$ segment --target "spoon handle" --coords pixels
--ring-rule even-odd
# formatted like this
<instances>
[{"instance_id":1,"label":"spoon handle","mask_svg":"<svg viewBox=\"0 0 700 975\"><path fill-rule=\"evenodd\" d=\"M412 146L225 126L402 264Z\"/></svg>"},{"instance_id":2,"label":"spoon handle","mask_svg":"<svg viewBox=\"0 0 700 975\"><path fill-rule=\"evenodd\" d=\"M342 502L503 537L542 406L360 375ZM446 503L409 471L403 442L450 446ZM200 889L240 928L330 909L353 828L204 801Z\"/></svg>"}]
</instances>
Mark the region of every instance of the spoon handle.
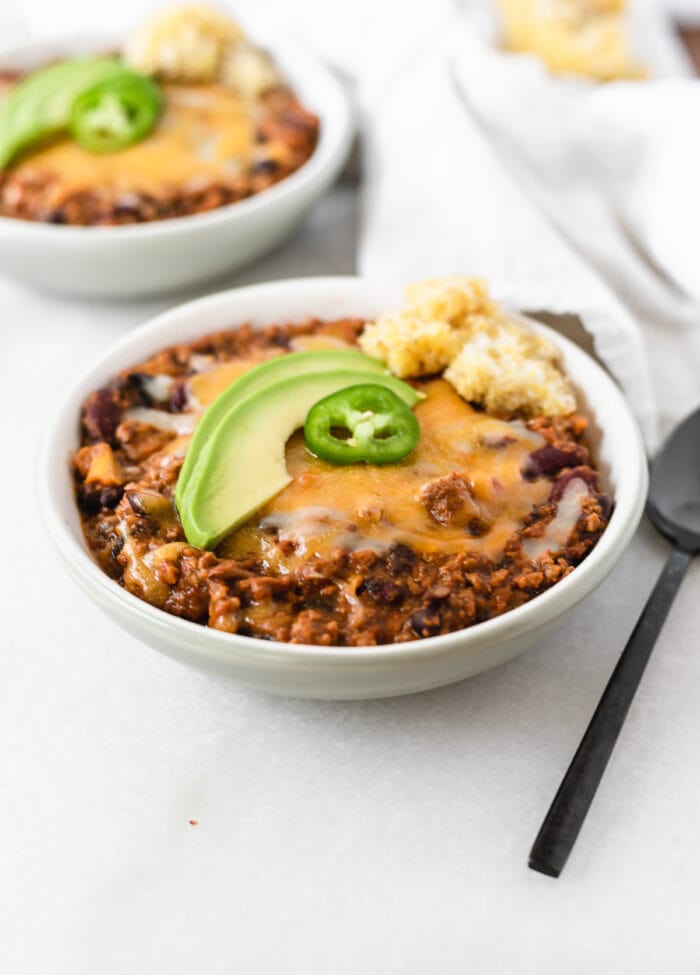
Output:
<instances>
[{"instance_id":1,"label":"spoon handle","mask_svg":"<svg viewBox=\"0 0 700 975\"><path fill-rule=\"evenodd\" d=\"M572 849L606 767L652 651L692 556L676 547L668 559L608 683L576 753L564 777L531 850L529 860L530 868L553 877L558 877Z\"/></svg>"}]
</instances>

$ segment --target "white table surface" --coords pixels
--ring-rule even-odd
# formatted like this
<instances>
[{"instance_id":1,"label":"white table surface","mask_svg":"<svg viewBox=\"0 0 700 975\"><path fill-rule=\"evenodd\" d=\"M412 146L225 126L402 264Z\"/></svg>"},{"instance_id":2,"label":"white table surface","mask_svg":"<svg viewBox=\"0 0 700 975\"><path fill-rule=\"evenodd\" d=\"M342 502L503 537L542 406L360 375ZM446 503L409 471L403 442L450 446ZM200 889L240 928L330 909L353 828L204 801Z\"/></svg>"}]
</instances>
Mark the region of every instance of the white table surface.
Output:
<instances>
[{"instance_id":1,"label":"white table surface","mask_svg":"<svg viewBox=\"0 0 700 975\"><path fill-rule=\"evenodd\" d=\"M686 973L698 970L700 845L698 824L700 703L698 565L693 566L658 645L606 776L570 862L558 882L529 871L526 864L530 844L662 561L666 546L645 526L611 576L559 632L515 662L461 684L406 698L364 703L323 703L265 697L195 674L143 647L102 616L61 571L43 533L31 489L36 442L65 383L118 335L175 299L136 305L83 304L33 293L0 279L0 398L3 417L0 708L0 970L7 975L174 975L465 973ZM230 284L279 276L352 272L355 200L346 187L323 203L300 236Z\"/></svg>"}]
</instances>

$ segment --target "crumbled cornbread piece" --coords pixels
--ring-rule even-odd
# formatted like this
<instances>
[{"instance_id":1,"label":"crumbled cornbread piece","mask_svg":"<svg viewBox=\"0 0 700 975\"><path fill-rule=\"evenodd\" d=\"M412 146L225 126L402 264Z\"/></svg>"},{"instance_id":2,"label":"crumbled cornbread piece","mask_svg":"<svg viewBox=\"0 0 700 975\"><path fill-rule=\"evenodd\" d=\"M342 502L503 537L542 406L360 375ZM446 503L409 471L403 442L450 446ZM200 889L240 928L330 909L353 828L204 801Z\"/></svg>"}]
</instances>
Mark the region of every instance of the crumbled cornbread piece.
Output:
<instances>
[{"instance_id":1,"label":"crumbled cornbread piece","mask_svg":"<svg viewBox=\"0 0 700 975\"><path fill-rule=\"evenodd\" d=\"M226 55L234 44L243 39L243 32L236 22L223 12L208 6L185 5L164 11L147 20L133 35L125 46L124 55L126 61L136 70L165 79L194 83L210 83L218 78Z\"/></svg>"},{"instance_id":2,"label":"crumbled cornbread piece","mask_svg":"<svg viewBox=\"0 0 700 975\"><path fill-rule=\"evenodd\" d=\"M239 41L230 48L224 57L220 73L220 80L226 86L235 90L244 98L255 98L280 84L280 75L269 56L263 51L244 41Z\"/></svg>"},{"instance_id":3,"label":"crumbled cornbread piece","mask_svg":"<svg viewBox=\"0 0 700 975\"><path fill-rule=\"evenodd\" d=\"M390 313L379 316L376 321L366 327L359 339L359 343L364 352L386 362L392 372L399 377L429 375L441 371L454 357L464 343L466 336L462 330L453 328L448 322L436 320L422 320L411 310L402 312Z\"/></svg>"},{"instance_id":4,"label":"crumbled cornbread piece","mask_svg":"<svg viewBox=\"0 0 700 975\"><path fill-rule=\"evenodd\" d=\"M456 276L428 280L409 286L406 292L408 306L404 311L380 315L375 322L367 326L359 340L364 351L386 362L393 373L399 377L428 375L442 370L452 360L469 336L474 320L497 314L497 308L489 296L485 283L477 279Z\"/></svg>"},{"instance_id":5,"label":"crumbled cornbread piece","mask_svg":"<svg viewBox=\"0 0 700 975\"><path fill-rule=\"evenodd\" d=\"M421 319L443 321L458 327L464 325L468 316L475 315L493 315L496 310L496 305L490 297L485 282L479 279L457 276L430 279L411 285L405 291L409 307Z\"/></svg>"},{"instance_id":6,"label":"crumbled cornbread piece","mask_svg":"<svg viewBox=\"0 0 700 975\"><path fill-rule=\"evenodd\" d=\"M642 77L645 72L631 57L624 19L625 0L495 0L501 12L504 45L510 50L534 54L541 58L553 73L576 74L601 80Z\"/></svg>"},{"instance_id":7,"label":"crumbled cornbread piece","mask_svg":"<svg viewBox=\"0 0 700 975\"><path fill-rule=\"evenodd\" d=\"M423 282L407 288L408 307L402 311L385 313L366 326L358 342L365 352L386 362L392 372L401 378L424 376L445 370L444 376L464 399L484 406L489 412L551 415L568 414L577 408L573 391L559 367L559 353L555 344L524 323L508 317L491 298L483 282L465 277L450 277Z\"/></svg>"},{"instance_id":8,"label":"crumbled cornbread piece","mask_svg":"<svg viewBox=\"0 0 700 975\"><path fill-rule=\"evenodd\" d=\"M576 408L576 400L570 384L558 366L558 352L553 344L525 326L504 320L498 327L474 333L446 370L444 376L464 399L482 405L488 412L509 414L516 412L546 416L571 414Z\"/></svg>"}]
</instances>

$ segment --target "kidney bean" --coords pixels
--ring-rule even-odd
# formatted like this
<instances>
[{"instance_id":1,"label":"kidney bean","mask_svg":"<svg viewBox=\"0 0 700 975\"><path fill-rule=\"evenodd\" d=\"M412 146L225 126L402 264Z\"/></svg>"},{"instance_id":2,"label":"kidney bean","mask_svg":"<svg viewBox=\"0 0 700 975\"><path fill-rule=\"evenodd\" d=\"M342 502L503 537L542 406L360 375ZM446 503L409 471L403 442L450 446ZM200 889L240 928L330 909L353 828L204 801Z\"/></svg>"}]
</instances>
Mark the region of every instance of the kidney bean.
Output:
<instances>
[{"instance_id":1,"label":"kidney bean","mask_svg":"<svg viewBox=\"0 0 700 975\"><path fill-rule=\"evenodd\" d=\"M182 382L175 382L172 387L170 401L170 405L173 412L181 412L185 410L188 404L188 394L186 384Z\"/></svg>"},{"instance_id":2,"label":"kidney bean","mask_svg":"<svg viewBox=\"0 0 700 975\"><path fill-rule=\"evenodd\" d=\"M533 479L541 475L551 475L565 468L577 467L586 464L588 460L588 449L583 445L571 442L558 442L542 447L530 454L523 471L524 476L528 479Z\"/></svg>"},{"instance_id":3,"label":"kidney bean","mask_svg":"<svg viewBox=\"0 0 700 975\"><path fill-rule=\"evenodd\" d=\"M592 493L599 494L599 476L597 472L588 466L580 466L563 471L554 482L550 497L551 501L559 501L562 497L571 481L577 479L581 480L591 489Z\"/></svg>"},{"instance_id":4,"label":"kidney bean","mask_svg":"<svg viewBox=\"0 0 700 975\"><path fill-rule=\"evenodd\" d=\"M87 401L84 409L83 422L84 427L91 441L112 441L121 418L121 413L118 401L118 394L113 388L105 387L91 394Z\"/></svg>"}]
</instances>

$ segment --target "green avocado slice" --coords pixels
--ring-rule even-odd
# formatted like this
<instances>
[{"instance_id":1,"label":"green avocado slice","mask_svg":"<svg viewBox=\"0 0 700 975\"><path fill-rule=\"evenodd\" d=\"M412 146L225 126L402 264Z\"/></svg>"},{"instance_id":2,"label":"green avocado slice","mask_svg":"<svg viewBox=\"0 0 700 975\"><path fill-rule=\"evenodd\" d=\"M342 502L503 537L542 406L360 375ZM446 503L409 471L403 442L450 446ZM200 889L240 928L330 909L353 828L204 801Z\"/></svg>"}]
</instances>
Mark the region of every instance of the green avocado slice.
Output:
<instances>
[{"instance_id":1,"label":"green avocado slice","mask_svg":"<svg viewBox=\"0 0 700 975\"><path fill-rule=\"evenodd\" d=\"M177 483L175 497L178 509L184 504L190 485L197 483L208 454L214 432L230 410L245 398L276 382L309 373L341 369L350 369L372 374L388 374L384 363L353 349L322 349L306 352L290 353L267 361L245 373L235 380L220 394L203 414L188 448Z\"/></svg>"},{"instance_id":2,"label":"green avocado slice","mask_svg":"<svg viewBox=\"0 0 700 975\"><path fill-rule=\"evenodd\" d=\"M0 108L0 169L6 167L18 153L35 144L63 132L68 124L73 103L78 96L95 85L130 71L122 61L113 57L103 57L62 61L31 73L14 87Z\"/></svg>"},{"instance_id":3,"label":"green avocado slice","mask_svg":"<svg viewBox=\"0 0 700 975\"><path fill-rule=\"evenodd\" d=\"M212 549L230 532L248 519L291 481L285 462L285 445L292 433L303 425L309 409L320 400L344 388L368 382L367 372L346 369L307 374L276 382L240 402L229 412L214 433L204 466L178 510L188 542L200 548ZM411 408L423 397L409 385L391 376L378 374L369 381L391 390Z\"/></svg>"}]
</instances>

